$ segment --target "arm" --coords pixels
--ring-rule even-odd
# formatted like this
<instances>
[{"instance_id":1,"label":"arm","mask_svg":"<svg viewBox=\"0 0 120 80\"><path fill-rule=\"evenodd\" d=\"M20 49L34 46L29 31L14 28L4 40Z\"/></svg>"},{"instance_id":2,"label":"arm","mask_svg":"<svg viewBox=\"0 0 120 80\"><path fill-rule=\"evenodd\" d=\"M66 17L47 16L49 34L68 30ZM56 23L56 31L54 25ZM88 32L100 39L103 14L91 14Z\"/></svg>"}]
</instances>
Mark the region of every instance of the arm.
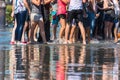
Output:
<instances>
[{"instance_id":1,"label":"arm","mask_svg":"<svg viewBox=\"0 0 120 80\"><path fill-rule=\"evenodd\" d=\"M32 3L38 6L41 4L41 0L32 0Z\"/></svg>"},{"instance_id":2,"label":"arm","mask_svg":"<svg viewBox=\"0 0 120 80\"><path fill-rule=\"evenodd\" d=\"M27 0L23 0L25 6L28 10L29 14L30 12L30 6L28 4Z\"/></svg>"},{"instance_id":3,"label":"arm","mask_svg":"<svg viewBox=\"0 0 120 80\"><path fill-rule=\"evenodd\" d=\"M61 1L65 3L65 4L69 3L69 0L63 0Z\"/></svg>"},{"instance_id":4,"label":"arm","mask_svg":"<svg viewBox=\"0 0 120 80\"><path fill-rule=\"evenodd\" d=\"M119 10L119 4L118 0L113 0L114 7Z\"/></svg>"},{"instance_id":5,"label":"arm","mask_svg":"<svg viewBox=\"0 0 120 80\"><path fill-rule=\"evenodd\" d=\"M14 17L14 0L12 2L12 10L11 17Z\"/></svg>"},{"instance_id":6,"label":"arm","mask_svg":"<svg viewBox=\"0 0 120 80\"><path fill-rule=\"evenodd\" d=\"M53 0L44 0L44 4L48 4Z\"/></svg>"},{"instance_id":7,"label":"arm","mask_svg":"<svg viewBox=\"0 0 120 80\"><path fill-rule=\"evenodd\" d=\"M101 10L105 10L104 9L97 5L96 6L97 8Z\"/></svg>"}]
</instances>

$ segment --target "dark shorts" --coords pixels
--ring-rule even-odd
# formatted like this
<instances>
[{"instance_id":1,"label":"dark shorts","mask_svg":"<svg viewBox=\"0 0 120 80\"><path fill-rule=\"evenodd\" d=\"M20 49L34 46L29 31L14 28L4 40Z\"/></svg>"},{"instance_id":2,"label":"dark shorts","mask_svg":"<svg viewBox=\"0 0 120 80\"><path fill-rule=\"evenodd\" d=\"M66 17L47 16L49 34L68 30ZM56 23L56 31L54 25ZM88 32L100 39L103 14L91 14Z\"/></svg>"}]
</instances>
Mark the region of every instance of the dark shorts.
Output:
<instances>
[{"instance_id":1,"label":"dark shorts","mask_svg":"<svg viewBox=\"0 0 120 80\"><path fill-rule=\"evenodd\" d=\"M68 11L67 23L69 24L73 23L72 22L74 18L77 22L81 21L79 22L83 22L83 11L81 10L71 10L73 11Z\"/></svg>"},{"instance_id":2,"label":"dark shorts","mask_svg":"<svg viewBox=\"0 0 120 80\"><path fill-rule=\"evenodd\" d=\"M66 19L66 14L62 14L58 15L59 20L61 19L59 18Z\"/></svg>"},{"instance_id":3,"label":"dark shorts","mask_svg":"<svg viewBox=\"0 0 120 80\"><path fill-rule=\"evenodd\" d=\"M105 14L104 21L107 21L114 22L114 17L113 17L110 15L109 14Z\"/></svg>"}]
</instances>

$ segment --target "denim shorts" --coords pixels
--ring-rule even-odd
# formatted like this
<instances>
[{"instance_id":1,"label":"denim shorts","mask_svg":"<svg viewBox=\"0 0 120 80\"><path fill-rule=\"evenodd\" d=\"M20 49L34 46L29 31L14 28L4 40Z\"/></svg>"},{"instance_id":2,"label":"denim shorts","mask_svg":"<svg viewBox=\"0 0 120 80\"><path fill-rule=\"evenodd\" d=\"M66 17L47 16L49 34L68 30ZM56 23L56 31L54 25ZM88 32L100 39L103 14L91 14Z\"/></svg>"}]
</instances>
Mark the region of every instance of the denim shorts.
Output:
<instances>
[{"instance_id":1,"label":"denim shorts","mask_svg":"<svg viewBox=\"0 0 120 80\"><path fill-rule=\"evenodd\" d=\"M43 21L43 17L42 14L36 13L31 13L31 18L30 16L31 21Z\"/></svg>"},{"instance_id":2,"label":"denim shorts","mask_svg":"<svg viewBox=\"0 0 120 80\"><path fill-rule=\"evenodd\" d=\"M52 17L52 24L55 25L53 24L58 24L59 20L59 16L58 18L57 13L56 11L52 11L51 13Z\"/></svg>"}]
</instances>

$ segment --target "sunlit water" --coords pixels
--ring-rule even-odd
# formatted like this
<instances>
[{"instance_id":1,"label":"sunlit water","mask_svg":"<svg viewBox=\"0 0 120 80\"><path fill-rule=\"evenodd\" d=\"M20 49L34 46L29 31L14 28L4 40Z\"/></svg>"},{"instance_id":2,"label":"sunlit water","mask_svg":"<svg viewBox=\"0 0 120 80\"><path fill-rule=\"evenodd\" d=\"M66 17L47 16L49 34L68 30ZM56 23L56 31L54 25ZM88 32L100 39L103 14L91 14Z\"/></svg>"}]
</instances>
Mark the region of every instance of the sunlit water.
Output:
<instances>
[{"instance_id":1,"label":"sunlit water","mask_svg":"<svg viewBox=\"0 0 120 80\"><path fill-rule=\"evenodd\" d=\"M0 80L120 80L120 69L119 65L120 57L120 45L118 44L119 45L110 42L108 43L103 42L103 41L99 44L89 44L85 46L81 45L82 44L62 45L44 45L40 44L20 45L11 45L9 44L11 36L11 30L7 29L0 29Z\"/></svg>"}]
</instances>

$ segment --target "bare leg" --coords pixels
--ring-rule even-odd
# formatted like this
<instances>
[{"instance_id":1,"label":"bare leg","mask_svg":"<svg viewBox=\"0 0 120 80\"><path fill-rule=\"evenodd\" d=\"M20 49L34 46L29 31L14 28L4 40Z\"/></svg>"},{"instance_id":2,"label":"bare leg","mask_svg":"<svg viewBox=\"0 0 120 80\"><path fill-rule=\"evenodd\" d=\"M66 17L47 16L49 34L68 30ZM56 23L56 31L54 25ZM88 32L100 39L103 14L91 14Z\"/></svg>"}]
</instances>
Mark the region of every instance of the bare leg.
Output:
<instances>
[{"instance_id":1,"label":"bare leg","mask_svg":"<svg viewBox=\"0 0 120 80\"><path fill-rule=\"evenodd\" d=\"M52 35L52 40L55 40L56 38L56 34L57 24L53 24L55 25L52 25L53 29L52 33L53 37Z\"/></svg>"},{"instance_id":2,"label":"bare leg","mask_svg":"<svg viewBox=\"0 0 120 80\"><path fill-rule=\"evenodd\" d=\"M69 39L68 37L69 35L70 28L69 24L66 25L65 34L65 43L67 43Z\"/></svg>"},{"instance_id":3,"label":"bare leg","mask_svg":"<svg viewBox=\"0 0 120 80\"><path fill-rule=\"evenodd\" d=\"M38 22L40 29L41 36L42 38L44 43L48 42L46 41L46 37L44 29L44 25L43 21L39 21L39 24Z\"/></svg>"},{"instance_id":4,"label":"bare leg","mask_svg":"<svg viewBox=\"0 0 120 80\"><path fill-rule=\"evenodd\" d=\"M108 39L110 39L111 41L112 37L112 31L113 23L111 22L109 22L108 31Z\"/></svg>"},{"instance_id":5,"label":"bare leg","mask_svg":"<svg viewBox=\"0 0 120 80\"><path fill-rule=\"evenodd\" d=\"M30 41L33 42L34 42L34 37L33 39L34 34L34 30L37 24L37 22L31 22L31 27L29 33L30 37Z\"/></svg>"},{"instance_id":6,"label":"bare leg","mask_svg":"<svg viewBox=\"0 0 120 80\"><path fill-rule=\"evenodd\" d=\"M109 39L108 38L108 30L109 22L105 21L105 26L104 28L105 40Z\"/></svg>"},{"instance_id":7,"label":"bare leg","mask_svg":"<svg viewBox=\"0 0 120 80\"><path fill-rule=\"evenodd\" d=\"M36 25L34 32L34 41L37 41L37 35L38 27L40 26Z\"/></svg>"},{"instance_id":8,"label":"bare leg","mask_svg":"<svg viewBox=\"0 0 120 80\"><path fill-rule=\"evenodd\" d=\"M86 41L85 30L83 26L83 23L79 22L78 24L80 29L83 41L83 44L86 44Z\"/></svg>"},{"instance_id":9,"label":"bare leg","mask_svg":"<svg viewBox=\"0 0 120 80\"><path fill-rule=\"evenodd\" d=\"M119 22L115 24L114 35L115 39L114 37L114 42L118 42L118 36L117 38L118 30Z\"/></svg>"},{"instance_id":10,"label":"bare leg","mask_svg":"<svg viewBox=\"0 0 120 80\"><path fill-rule=\"evenodd\" d=\"M29 27L29 23L30 22L26 21L24 26L22 36L22 40L20 41L25 42L25 33L28 27Z\"/></svg>"},{"instance_id":11,"label":"bare leg","mask_svg":"<svg viewBox=\"0 0 120 80\"><path fill-rule=\"evenodd\" d=\"M74 25L73 24L71 29L70 36L70 43L73 43L73 39L75 35L74 36L76 26Z\"/></svg>"},{"instance_id":12,"label":"bare leg","mask_svg":"<svg viewBox=\"0 0 120 80\"><path fill-rule=\"evenodd\" d=\"M61 27L60 29L59 38L63 38L65 33L66 22L64 18L63 20L61 17L60 21Z\"/></svg>"},{"instance_id":13,"label":"bare leg","mask_svg":"<svg viewBox=\"0 0 120 80\"><path fill-rule=\"evenodd\" d=\"M14 27L12 31L12 33L11 42L15 42L15 31L17 26L16 19L14 22Z\"/></svg>"}]
</instances>

